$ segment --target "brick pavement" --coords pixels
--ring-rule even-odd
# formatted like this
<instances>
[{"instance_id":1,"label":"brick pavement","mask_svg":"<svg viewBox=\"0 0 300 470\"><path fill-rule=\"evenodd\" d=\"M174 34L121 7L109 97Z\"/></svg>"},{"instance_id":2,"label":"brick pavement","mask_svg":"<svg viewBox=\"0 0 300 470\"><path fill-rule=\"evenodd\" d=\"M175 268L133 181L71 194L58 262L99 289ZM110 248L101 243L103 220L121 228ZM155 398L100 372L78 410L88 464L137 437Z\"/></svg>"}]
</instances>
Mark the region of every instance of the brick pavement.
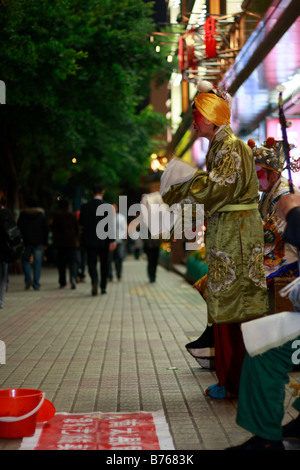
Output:
<instances>
[{"instance_id":1,"label":"brick pavement","mask_svg":"<svg viewBox=\"0 0 300 470\"><path fill-rule=\"evenodd\" d=\"M9 289L6 295L4 307L0 312L0 339L6 344L6 364L0 365L0 388L32 388L44 390L47 398L53 402L58 412L78 412L155 411L163 409L177 450L219 450L242 442L251 435L236 425L235 420L237 401L233 400L217 401L203 395L206 387L216 382L215 372L199 368L197 363L186 351L184 345L198 337L204 330L206 322L206 311L205 304L198 293L179 275L159 266L156 284L149 284L146 274L146 263L144 259L136 260L130 257L125 260L123 280L109 283L107 295L92 297L90 282L77 284L76 290L58 288L56 268L43 268L40 291L24 290L24 283L22 274L10 275ZM291 406L291 392L287 387L285 422L296 415ZM17 449L20 444L19 440L0 440L0 450ZM293 380L300 381L300 373L293 372Z\"/></svg>"}]
</instances>

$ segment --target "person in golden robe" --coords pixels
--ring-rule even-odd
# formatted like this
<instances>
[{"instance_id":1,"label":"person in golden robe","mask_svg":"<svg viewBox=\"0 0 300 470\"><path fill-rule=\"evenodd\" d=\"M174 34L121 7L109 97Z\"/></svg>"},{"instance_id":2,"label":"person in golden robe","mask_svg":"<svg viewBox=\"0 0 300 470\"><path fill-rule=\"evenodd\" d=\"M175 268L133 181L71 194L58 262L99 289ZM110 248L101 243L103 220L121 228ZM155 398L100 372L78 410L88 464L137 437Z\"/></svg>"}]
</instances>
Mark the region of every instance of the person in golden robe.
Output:
<instances>
[{"instance_id":1,"label":"person in golden robe","mask_svg":"<svg viewBox=\"0 0 300 470\"><path fill-rule=\"evenodd\" d=\"M258 208L258 182L253 155L250 147L236 136L230 126L230 96L207 82L201 82L198 88L199 92L194 99L193 108L193 125L197 136L207 138L210 144L206 157L206 170L195 171L191 177L183 179L181 170L176 172L176 161L172 160L167 166L161 181L161 193L163 201L170 206L187 200L193 204L203 204L205 217L207 224L205 241L208 267L206 295L208 322L213 324L215 343L215 359L218 382L207 389L206 394L216 398L234 397L238 395L240 375L245 352L240 325L241 323L268 314L269 309L265 274L263 265L264 249L263 227Z\"/></svg>"}]
</instances>

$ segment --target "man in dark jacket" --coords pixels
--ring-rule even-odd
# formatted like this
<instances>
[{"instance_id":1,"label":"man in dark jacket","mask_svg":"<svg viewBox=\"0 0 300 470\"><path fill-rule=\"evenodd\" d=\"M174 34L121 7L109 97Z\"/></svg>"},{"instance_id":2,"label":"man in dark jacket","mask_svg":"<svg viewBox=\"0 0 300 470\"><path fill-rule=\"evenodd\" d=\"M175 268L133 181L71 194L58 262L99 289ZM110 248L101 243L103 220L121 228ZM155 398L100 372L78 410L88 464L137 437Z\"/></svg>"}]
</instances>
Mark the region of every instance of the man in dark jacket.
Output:
<instances>
[{"instance_id":1,"label":"man in dark jacket","mask_svg":"<svg viewBox=\"0 0 300 470\"><path fill-rule=\"evenodd\" d=\"M25 279L25 288L28 289L32 286L34 290L39 290L44 248L47 244L48 234L48 227L44 209L38 206L38 202L34 197L27 200L26 208L21 211L18 221L18 225L22 234L25 248L22 258L22 263ZM30 258L33 254L33 282L32 279Z\"/></svg>"},{"instance_id":2,"label":"man in dark jacket","mask_svg":"<svg viewBox=\"0 0 300 470\"><path fill-rule=\"evenodd\" d=\"M103 185L95 185L92 191L93 199L82 206L80 212L79 224L82 228L83 231L82 236L83 244L86 249L87 255L87 261L88 269L92 284L92 295L97 295L98 291L98 275L97 266L98 256L100 259L100 286L102 295L106 293L106 287L109 269L109 252L114 250L116 247L115 236L109 233L97 233L97 226L105 219L111 217L113 221L113 213L114 207L103 200L104 190ZM96 215L102 212L98 207L105 203L105 211L107 208L110 214L106 214Z\"/></svg>"},{"instance_id":3,"label":"man in dark jacket","mask_svg":"<svg viewBox=\"0 0 300 470\"><path fill-rule=\"evenodd\" d=\"M72 290L76 288L76 270L77 266L76 261L76 253L79 246L79 227L76 214L70 210L70 202L65 198L61 198L58 203L59 210L54 213L52 223L53 241L56 252L57 264L59 276L59 283L61 288L66 287L66 274L67 266L69 269L69 278Z\"/></svg>"}]
</instances>

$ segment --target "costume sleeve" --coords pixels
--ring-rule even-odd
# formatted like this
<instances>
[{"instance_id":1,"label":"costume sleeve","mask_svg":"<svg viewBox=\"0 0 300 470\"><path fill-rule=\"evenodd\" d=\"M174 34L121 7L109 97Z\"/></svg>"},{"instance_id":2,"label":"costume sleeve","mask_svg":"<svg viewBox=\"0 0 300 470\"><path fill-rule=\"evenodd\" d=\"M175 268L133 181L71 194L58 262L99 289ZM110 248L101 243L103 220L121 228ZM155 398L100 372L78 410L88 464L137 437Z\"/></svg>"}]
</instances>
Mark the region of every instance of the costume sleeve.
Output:
<instances>
[{"instance_id":1,"label":"costume sleeve","mask_svg":"<svg viewBox=\"0 0 300 470\"><path fill-rule=\"evenodd\" d=\"M207 157L207 163L208 171L198 171L187 181L170 186L168 190L163 196L163 201L170 206L186 199L199 204L204 204L205 214L207 218L227 204L239 204L241 201L245 204L256 202L258 198L258 185L251 150L240 140L235 140L227 139L224 141L213 145Z\"/></svg>"}]
</instances>

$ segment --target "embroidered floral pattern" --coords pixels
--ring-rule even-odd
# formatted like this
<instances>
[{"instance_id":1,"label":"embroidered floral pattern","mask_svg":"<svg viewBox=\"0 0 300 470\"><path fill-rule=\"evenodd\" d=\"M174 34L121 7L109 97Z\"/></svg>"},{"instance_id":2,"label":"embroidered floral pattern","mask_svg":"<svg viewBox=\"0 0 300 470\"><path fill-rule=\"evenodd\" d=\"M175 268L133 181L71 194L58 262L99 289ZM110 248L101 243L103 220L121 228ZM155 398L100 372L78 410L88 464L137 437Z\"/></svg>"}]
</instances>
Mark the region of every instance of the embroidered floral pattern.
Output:
<instances>
[{"instance_id":1,"label":"embroidered floral pattern","mask_svg":"<svg viewBox=\"0 0 300 470\"><path fill-rule=\"evenodd\" d=\"M232 151L230 147L225 148L227 149L219 150L215 157L215 167L210 171L209 176L210 179L218 184L225 185L234 183L236 179L241 172L241 157L236 151Z\"/></svg>"},{"instance_id":2,"label":"embroidered floral pattern","mask_svg":"<svg viewBox=\"0 0 300 470\"><path fill-rule=\"evenodd\" d=\"M235 269L235 264L224 251L216 251L215 249L211 249L207 259L209 263L209 273L207 285L214 293L222 290L226 290L230 285L236 278Z\"/></svg>"},{"instance_id":3,"label":"embroidered floral pattern","mask_svg":"<svg viewBox=\"0 0 300 470\"><path fill-rule=\"evenodd\" d=\"M208 220L207 225L207 229L211 230L215 230L217 228L219 221L220 214L219 212L215 212Z\"/></svg>"},{"instance_id":4,"label":"embroidered floral pattern","mask_svg":"<svg viewBox=\"0 0 300 470\"><path fill-rule=\"evenodd\" d=\"M227 136L226 132L225 132L222 130L218 132L215 136L214 140L217 142L219 142L225 139Z\"/></svg>"},{"instance_id":5,"label":"embroidered floral pattern","mask_svg":"<svg viewBox=\"0 0 300 470\"><path fill-rule=\"evenodd\" d=\"M249 277L255 284L257 286L261 288L266 288L266 281L264 267L264 258L263 249L261 248L253 248L251 256L248 265L249 273Z\"/></svg>"}]
</instances>

